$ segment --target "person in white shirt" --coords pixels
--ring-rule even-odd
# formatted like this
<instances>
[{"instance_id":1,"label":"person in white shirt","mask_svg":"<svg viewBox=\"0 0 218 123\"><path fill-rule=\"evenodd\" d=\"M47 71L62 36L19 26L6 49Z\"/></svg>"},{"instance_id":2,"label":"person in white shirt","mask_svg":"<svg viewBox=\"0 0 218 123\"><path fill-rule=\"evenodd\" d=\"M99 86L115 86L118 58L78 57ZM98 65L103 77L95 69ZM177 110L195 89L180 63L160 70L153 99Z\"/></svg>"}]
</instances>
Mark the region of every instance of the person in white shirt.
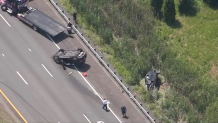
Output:
<instances>
[{"instance_id":1,"label":"person in white shirt","mask_svg":"<svg viewBox=\"0 0 218 123\"><path fill-rule=\"evenodd\" d=\"M67 25L67 29L68 35L72 34L72 24L69 22Z\"/></svg>"},{"instance_id":2,"label":"person in white shirt","mask_svg":"<svg viewBox=\"0 0 218 123\"><path fill-rule=\"evenodd\" d=\"M103 100L103 109L107 111L108 100L104 99Z\"/></svg>"}]
</instances>

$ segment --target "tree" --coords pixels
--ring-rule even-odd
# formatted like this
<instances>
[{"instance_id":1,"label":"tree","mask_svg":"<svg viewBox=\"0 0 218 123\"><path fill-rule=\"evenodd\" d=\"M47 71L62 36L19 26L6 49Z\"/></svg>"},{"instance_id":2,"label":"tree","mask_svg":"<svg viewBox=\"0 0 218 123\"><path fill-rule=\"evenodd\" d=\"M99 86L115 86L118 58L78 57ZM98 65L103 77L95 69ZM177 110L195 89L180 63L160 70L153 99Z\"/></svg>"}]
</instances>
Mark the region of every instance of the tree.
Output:
<instances>
[{"instance_id":1,"label":"tree","mask_svg":"<svg viewBox=\"0 0 218 123\"><path fill-rule=\"evenodd\" d=\"M176 13L174 0L165 0L164 3L163 7L163 11L164 21L168 24L170 24L174 22L175 20Z\"/></svg>"},{"instance_id":2,"label":"tree","mask_svg":"<svg viewBox=\"0 0 218 123\"><path fill-rule=\"evenodd\" d=\"M150 3L151 6L154 12L155 16L160 16L161 15L161 11L163 3L163 0L151 0Z\"/></svg>"},{"instance_id":3,"label":"tree","mask_svg":"<svg viewBox=\"0 0 218 123\"><path fill-rule=\"evenodd\" d=\"M189 9L194 7L195 0L179 0L179 11L182 12L190 10Z\"/></svg>"},{"instance_id":4,"label":"tree","mask_svg":"<svg viewBox=\"0 0 218 123\"><path fill-rule=\"evenodd\" d=\"M195 6L195 0L179 0L179 11L181 15L185 15L183 14L191 16L196 15L197 11L196 7Z\"/></svg>"},{"instance_id":5,"label":"tree","mask_svg":"<svg viewBox=\"0 0 218 123\"><path fill-rule=\"evenodd\" d=\"M218 0L204 0L202 1L210 6L211 6L215 7L218 6Z\"/></svg>"},{"instance_id":6,"label":"tree","mask_svg":"<svg viewBox=\"0 0 218 123\"><path fill-rule=\"evenodd\" d=\"M209 106L208 107L206 110L205 118L207 123L218 123L218 119L217 114L218 116L218 101L217 99L214 103Z\"/></svg>"}]
</instances>

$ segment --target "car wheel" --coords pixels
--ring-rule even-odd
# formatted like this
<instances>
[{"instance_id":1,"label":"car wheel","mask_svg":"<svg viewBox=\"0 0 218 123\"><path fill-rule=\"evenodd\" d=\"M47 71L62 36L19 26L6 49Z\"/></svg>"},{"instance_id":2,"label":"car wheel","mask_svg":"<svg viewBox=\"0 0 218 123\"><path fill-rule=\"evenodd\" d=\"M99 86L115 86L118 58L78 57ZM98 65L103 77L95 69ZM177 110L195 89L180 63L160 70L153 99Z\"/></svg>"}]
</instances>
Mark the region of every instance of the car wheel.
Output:
<instances>
[{"instance_id":1,"label":"car wheel","mask_svg":"<svg viewBox=\"0 0 218 123\"><path fill-rule=\"evenodd\" d=\"M7 11L7 9L6 5L2 5L1 7L2 11Z\"/></svg>"},{"instance_id":2,"label":"car wheel","mask_svg":"<svg viewBox=\"0 0 218 123\"><path fill-rule=\"evenodd\" d=\"M37 31L38 30L36 26L33 26L33 30Z\"/></svg>"},{"instance_id":3,"label":"car wheel","mask_svg":"<svg viewBox=\"0 0 218 123\"><path fill-rule=\"evenodd\" d=\"M54 56L53 59L57 64L60 64L60 62L57 56Z\"/></svg>"},{"instance_id":4,"label":"car wheel","mask_svg":"<svg viewBox=\"0 0 218 123\"><path fill-rule=\"evenodd\" d=\"M83 52L83 49L81 48L76 49L81 52Z\"/></svg>"},{"instance_id":5,"label":"car wheel","mask_svg":"<svg viewBox=\"0 0 218 123\"><path fill-rule=\"evenodd\" d=\"M64 52L64 49L60 49L59 52Z\"/></svg>"}]
</instances>

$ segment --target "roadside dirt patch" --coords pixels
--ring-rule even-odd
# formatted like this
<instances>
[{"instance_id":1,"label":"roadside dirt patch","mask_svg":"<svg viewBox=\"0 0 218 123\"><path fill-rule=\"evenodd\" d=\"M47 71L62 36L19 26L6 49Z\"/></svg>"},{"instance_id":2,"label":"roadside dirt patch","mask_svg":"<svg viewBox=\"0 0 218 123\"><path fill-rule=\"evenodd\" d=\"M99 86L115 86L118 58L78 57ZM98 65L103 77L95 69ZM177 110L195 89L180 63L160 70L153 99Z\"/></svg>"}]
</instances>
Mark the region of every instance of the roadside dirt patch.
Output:
<instances>
[{"instance_id":1,"label":"roadside dirt patch","mask_svg":"<svg viewBox=\"0 0 218 123\"><path fill-rule=\"evenodd\" d=\"M216 78L218 75L218 66L214 64L213 63L210 73L213 78Z\"/></svg>"},{"instance_id":2,"label":"roadside dirt patch","mask_svg":"<svg viewBox=\"0 0 218 123\"><path fill-rule=\"evenodd\" d=\"M11 114L7 112L2 103L0 103L0 123L15 123L15 121Z\"/></svg>"}]
</instances>

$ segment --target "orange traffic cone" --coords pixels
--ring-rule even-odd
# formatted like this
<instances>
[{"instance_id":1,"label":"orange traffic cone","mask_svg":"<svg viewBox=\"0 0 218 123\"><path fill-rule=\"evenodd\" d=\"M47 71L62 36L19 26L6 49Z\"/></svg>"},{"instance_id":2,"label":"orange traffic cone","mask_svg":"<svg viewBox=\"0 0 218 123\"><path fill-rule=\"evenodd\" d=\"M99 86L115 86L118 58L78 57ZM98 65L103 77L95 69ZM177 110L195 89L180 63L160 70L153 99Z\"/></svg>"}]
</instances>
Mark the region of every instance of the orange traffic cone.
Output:
<instances>
[{"instance_id":1,"label":"orange traffic cone","mask_svg":"<svg viewBox=\"0 0 218 123\"><path fill-rule=\"evenodd\" d=\"M87 75L86 71L85 73L84 71L83 76L86 77Z\"/></svg>"}]
</instances>

